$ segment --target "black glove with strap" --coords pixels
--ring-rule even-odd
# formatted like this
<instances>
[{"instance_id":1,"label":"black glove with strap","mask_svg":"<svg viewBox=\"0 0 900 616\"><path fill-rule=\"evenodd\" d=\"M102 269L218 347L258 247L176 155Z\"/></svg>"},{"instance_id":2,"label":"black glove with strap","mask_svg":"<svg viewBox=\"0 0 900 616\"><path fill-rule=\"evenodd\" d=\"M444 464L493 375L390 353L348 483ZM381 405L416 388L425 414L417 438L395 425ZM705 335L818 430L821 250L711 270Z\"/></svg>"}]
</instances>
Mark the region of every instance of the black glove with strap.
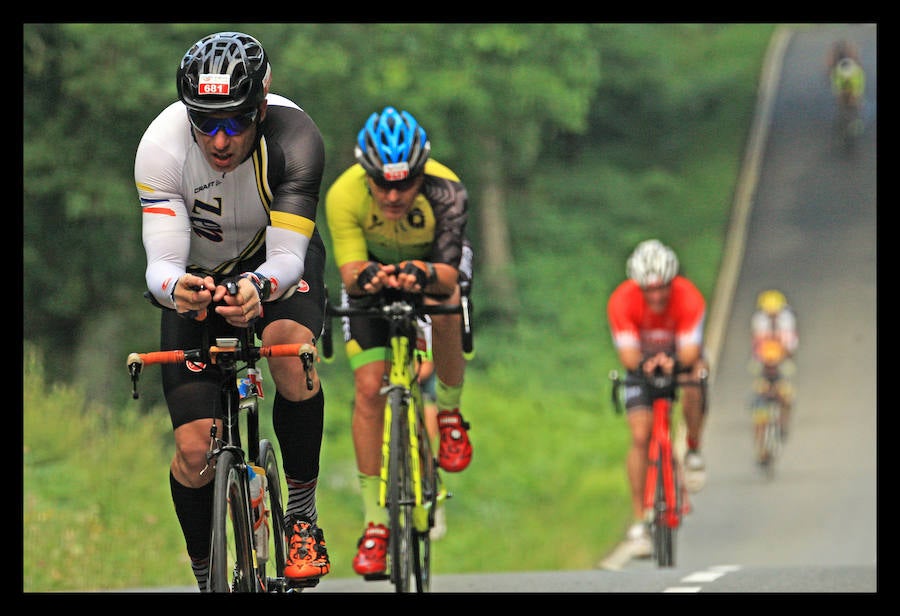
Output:
<instances>
[{"instance_id":1,"label":"black glove with strap","mask_svg":"<svg viewBox=\"0 0 900 616\"><path fill-rule=\"evenodd\" d=\"M427 269L423 269L416 265L414 261L410 260L405 262L405 264L399 271L402 273L415 276L417 282L422 289L437 279L436 272L433 264L427 262L423 262Z\"/></svg>"}]
</instances>

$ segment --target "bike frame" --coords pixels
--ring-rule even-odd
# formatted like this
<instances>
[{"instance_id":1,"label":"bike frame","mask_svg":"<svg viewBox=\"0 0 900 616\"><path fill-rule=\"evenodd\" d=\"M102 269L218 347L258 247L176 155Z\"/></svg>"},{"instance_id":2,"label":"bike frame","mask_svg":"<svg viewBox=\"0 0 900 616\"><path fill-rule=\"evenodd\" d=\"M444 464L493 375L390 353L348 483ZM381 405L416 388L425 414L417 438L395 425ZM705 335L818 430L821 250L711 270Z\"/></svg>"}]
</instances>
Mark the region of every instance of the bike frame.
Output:
<instances>
[{"instance_id":1,"label":"bike frame","mask_svg":"<svg viewBox=\"0 0 900 616\"><path fill-rule=\"evenodd\" d=\"M143 367L154 364L193 362L207 362L219 366L222 376L220 393L222 414L213 418L210 430L210 449L207 453L207 466L201 473L215 467L216 494L228 494L229 500L240 499L239 511L231 514L233 524L246 527L239 532L245 539L238 539L236 562L220 562L211 549L210 558L210 591L227 591L218 585L219 574L214 575L214 569L223 568L231 578L230 590L249 592L275 592L299 590L314 583L287 581L283 577L286 550L281 503L280 477L270 441L259 438L258 399L263 397L262 380L255 363L265 357L299 357L303 363L308 387L312 387L311 375L317 351L312 344L298 343L262 346L255 345L255 330L251 328L237 328L236 337L217 338L214 344L207 344L204 333L204 348L128 354L127 366L132 380L134 400L139 398L137 384ZM248 461L264 470L269 486L269 508L274 520L270 530L275 549L276 577L266 575L267 559L258 557L259 549L253 526ZM222 458L228 462L223 466L239 469L240 485L219 488L218 483L232 483L229 468L219 469ZM214 503L212 531L212 549L217 543L217 521L227 515L216 508L224 503ZM241 410L246 412L247 445L245 450L242 445L240 420ZM245 370L247 375L247 390L243 395L238 386L238 374ZM221 438L216 420L223 422ZM253 572L250 580L250 566Z\"/></svg>"},{"instance_id":2,"label":"bike frame","mask_svg":"<svg viewBox=\"0 0 900 616\"><path fill-rule=\"evenodd\" d=\"M417 317L426 314L462 314L463 350L469 354L472 350L472 333L468 299L458 305L425 305L420 295L395 293L393 298L379 297L376 305L355 307L328 305L327 314L336 317L360 317L384 319L388 322L390 351L385 360L391 362L380 394L386 395L381 453L379 505L390 510L389 552L391 556L390 578L398 593L410 590L410 575L415 575L417 592L424 592L430 589L430 529L434 524L438 489L437 461L431 447L425 427L424 408L417 378L418 368L415 350ZM322 339L323 356L329 360L333 347L330 327L326 327ZM427 512L427 522L422 529L417 527L416 510ZM375 575L366 579L384 579L389 576ZM411 566L408 549L414 562Z\"/></svg>"},{"instance_id":3,"label":"bike frame","mask_svg":"<svg viewBox=\"0 0 900 616\"><path fill-rule=\"evenodd\" d=\"M416 428L419 424L424 425L423 407L417 377L418 368L415 363L412 342L409 337L398 332L392 332L390 339L391 349L391 365L388 384L379 392L383 395L387 395L393 390L400 390L407 413L407 421L409 441L410 466L412 473L415 501L416 506L424 506L422 475L422 453L430 453L430 444L426 442L422 447ZM387 506L389 456L391 444L392 408L390 395L386 400L382 448L381 483L379 494L379 506Z\"/></svg>"},{"instance_id":4,"label":"bike frame","mask_svg":"<svg viewBox=\"0 0 900 616\"><path fill-rule=\"evenodd\" d=\"M621 379L617 371L611 371L609 377L613 383L612 396L615 412L622 413L618 390L620 386L646 385L651 400L652 424L648 453L648 462L645 476L643 500L644 510L649 513L655 556L659 566L675 566L675 534L688 507L680 475L681 469L676 459L671 436L671 417L678 387L699 386L703 388L703 404L706 404L705 388L707 375L704 370L699 380L678 380L676 375L686 373L687 369L677 368L674 375L665 375L658 373L652 376L631 373Z\"/></svg>"},{"instance_id":5,"label":"bike frame","mask_svg":"<svg viewBox=\"0 0 900 616\"><path fill-rule=\"evenodd\" d=\"M754 396L753 405L754 441L756 448L757 461L763 465L767 477L772 478L774 474L774 462L780 453L781 437L781 418L782 400L779 391L779 384L783 377L779 370L776 374L763 376L766 386L764 390L759 392Z\"/></svg>"},{"instance_id":6,"label":"bike frame","mask_svg":"<svg viewBox=\"0 0 900 616\"><path fill-rule=\"evenodd\" d=\"M655 398L652 405L653 420L648 453L648 464L645 481L644 496L644 509L657 511L657 494L659 475L661 471L664 503L659 520L666 528L677 529L681 522L681 509L676 482L676 475L670 429L670 418L672 407L672 400L667 398Z\"/></svg>"}]
</instances>

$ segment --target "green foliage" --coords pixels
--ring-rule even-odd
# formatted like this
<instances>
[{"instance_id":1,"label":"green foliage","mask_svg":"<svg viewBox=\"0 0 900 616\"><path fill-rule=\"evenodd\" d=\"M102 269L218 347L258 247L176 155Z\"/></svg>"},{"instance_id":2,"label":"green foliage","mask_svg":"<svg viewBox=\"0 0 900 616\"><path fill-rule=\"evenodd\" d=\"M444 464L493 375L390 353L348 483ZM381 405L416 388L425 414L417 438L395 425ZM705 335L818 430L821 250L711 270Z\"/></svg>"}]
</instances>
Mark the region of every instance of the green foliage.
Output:
<instances>
[{"instance_id":1,"label":"green foliage","mask_svg":"<svg viewBox=\"0 0 900 616\"><path fill-rule=\"evenodd\" d=\"M23 431L23 592L106 589L193 583L179 524L172 508L167 476L170 427L166 411L145 417L125 408L115 412L92 401L85 388L47 384L44 373L44 361L35 347L26 345L23 363L24 406ZM171 554L171 562L158 563L157 555Z\"/></svg>"}]
</instances>

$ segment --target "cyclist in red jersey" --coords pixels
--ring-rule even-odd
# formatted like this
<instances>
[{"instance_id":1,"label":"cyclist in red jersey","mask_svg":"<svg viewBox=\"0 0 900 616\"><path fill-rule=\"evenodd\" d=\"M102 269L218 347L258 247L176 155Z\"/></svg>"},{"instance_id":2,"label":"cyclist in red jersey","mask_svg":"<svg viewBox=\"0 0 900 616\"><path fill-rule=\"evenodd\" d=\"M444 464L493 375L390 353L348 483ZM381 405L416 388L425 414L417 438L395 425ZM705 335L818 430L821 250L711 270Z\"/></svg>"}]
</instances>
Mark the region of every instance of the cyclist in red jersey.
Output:
<instances>
[{"instance_id":1,"label":"cyclist in red jersey","mask_svg":"<svg viewBox=\"0 0 900 616\"><path fill-rule=\"evenodd\" d=\"M612 337L621 364L630 373L641 371L651 374L658 365L669 374L677 364L691 368L691 372L680 375L681 379L698 378L707 365L703 357L703 332L706 310L705 299L693 283L678 273L679 263L674 251L657 240L641 241L627 261L627 279L614 290L608 301L607 314ZM634 516L634 521L627 534L635 556L650 556L652 550L643 507L643 491L652 421L651 400L643 387L628 387L625 393L625 405L632 439L626 462ZM705 482L705 464L700 452L704 407L699 389L688 387L679 391L687 432L688 451L685 457L685 484L688 489L695 492L702 488Z\"/></svg>"}]
</instances>

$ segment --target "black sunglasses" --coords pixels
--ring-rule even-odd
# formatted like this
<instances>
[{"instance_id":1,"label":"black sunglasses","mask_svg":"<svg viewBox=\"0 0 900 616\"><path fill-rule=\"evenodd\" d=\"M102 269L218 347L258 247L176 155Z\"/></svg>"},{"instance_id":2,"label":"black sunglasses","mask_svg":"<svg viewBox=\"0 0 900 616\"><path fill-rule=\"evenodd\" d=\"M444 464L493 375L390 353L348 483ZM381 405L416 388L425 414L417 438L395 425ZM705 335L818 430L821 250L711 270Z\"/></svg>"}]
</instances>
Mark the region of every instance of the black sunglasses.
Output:
<instances>
[{"instance_id":1,"label":"black sunglasses","mask_svg":"<svg viewBox=\"0 0 900 616\"><path fill-rule=\"evenodd\" d=\"M252 110L232 117L222 118L218 118L193 110L188 111L190 122L194 128L205 135L212 136L220 129L224 130L227 136L235 136L241 134L253 125L258 115L258 109Z\"/></svg>"},{"instance_id":2,"label":"black sunglasses","mask_svg":"<svg viewBox=\"0 0 900 616\"><path fill-rule=\"evenodd\" d=\"M411 189L421 174L417 174L398 181L388 181L382 176L371 176L373 183L381 189L387 191L393 189L395 189L402 192Z\"/></svg>"}]
</instances>

